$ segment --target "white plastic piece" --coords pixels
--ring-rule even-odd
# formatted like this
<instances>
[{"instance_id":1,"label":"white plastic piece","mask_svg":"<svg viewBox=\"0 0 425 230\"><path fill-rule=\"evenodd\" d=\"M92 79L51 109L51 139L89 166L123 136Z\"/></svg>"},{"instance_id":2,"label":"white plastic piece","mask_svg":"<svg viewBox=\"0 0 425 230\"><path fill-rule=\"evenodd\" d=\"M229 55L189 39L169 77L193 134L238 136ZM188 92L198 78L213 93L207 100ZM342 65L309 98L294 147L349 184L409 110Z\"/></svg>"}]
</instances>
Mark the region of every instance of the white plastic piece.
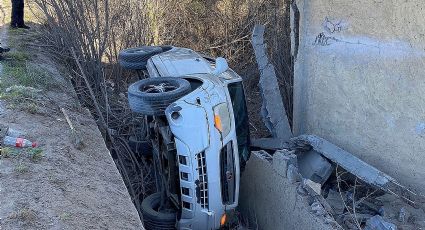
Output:
<instances>
[{"instance_id":1,"label":"white plastic piece","mask_svg":"<svg viewBox=\"0 0 425 230\"><path fill-rule=\"evenodd\" d=\"M219 75L223 73L229 69L229 66L226 59L221 57L218 57L216 60L216 67L214 71L212 73L215 75Z\"/></svg>"}]
</instances>

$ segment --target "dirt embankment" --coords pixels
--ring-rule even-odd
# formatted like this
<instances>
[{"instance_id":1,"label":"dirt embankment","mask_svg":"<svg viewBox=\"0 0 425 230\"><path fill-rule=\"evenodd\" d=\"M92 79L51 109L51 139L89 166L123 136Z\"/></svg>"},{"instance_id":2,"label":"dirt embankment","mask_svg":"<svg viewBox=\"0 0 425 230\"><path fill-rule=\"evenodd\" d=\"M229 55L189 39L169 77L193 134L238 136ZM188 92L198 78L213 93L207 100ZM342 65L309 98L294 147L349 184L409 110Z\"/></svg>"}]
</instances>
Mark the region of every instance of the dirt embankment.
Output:
<instances>
[{"instance_id":1,"label":"dirt embankment","mask_svg":"<svg viewBox=\"0 0 425 230\"><path fill-rule=\"evenodd\" d=\"M141 222L128 194L127 190L92 117L86 109L80 107L74 96L71 84L63 78L53 62L46 56L39 52L41 49L33 44L34 33L20 30L8 31L3 27L0 39L4 44L7 36L12 50L0 63L2 71L0 75L0 124L25 132L25 138L39 142L39 147L35 149L20 149L3 146L0 158L0 229L143 229ZM73 145L69 127L60 108L65 108L77 132L77 136L84 142L84 148L78 149Z\"/></svg>"}]
</instances>

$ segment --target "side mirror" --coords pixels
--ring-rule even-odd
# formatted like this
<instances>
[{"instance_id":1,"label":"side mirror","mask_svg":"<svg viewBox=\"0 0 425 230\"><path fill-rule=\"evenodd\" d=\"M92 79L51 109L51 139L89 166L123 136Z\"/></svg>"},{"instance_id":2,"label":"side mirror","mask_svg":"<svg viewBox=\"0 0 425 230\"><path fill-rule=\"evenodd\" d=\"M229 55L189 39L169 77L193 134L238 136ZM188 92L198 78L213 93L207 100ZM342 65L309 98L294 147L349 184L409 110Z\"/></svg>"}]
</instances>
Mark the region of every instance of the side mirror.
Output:
<instances>
[{"instance_id":1,"label":"side mirror","mask_svg":"<svg viewBox=\"0 0 425 230\"><path fill-rule=\"evenodd\" d=\"M217 75L219 75L223 73L229 69L229 66L226 59L221 57L218 57L216 60L216 67L214 71L213 70L212 74Z\"/></svg>"}]
</instances>

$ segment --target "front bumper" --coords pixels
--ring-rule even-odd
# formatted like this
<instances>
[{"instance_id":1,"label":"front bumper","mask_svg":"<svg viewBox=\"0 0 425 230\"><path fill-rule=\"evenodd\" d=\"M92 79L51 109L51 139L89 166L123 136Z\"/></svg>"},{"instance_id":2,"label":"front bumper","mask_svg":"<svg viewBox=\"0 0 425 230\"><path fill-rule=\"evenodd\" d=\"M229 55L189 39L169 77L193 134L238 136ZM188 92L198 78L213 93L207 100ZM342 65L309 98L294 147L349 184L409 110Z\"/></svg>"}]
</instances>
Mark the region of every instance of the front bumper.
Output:
<instances>
[{"instance_id":1,"label":"front bumper","mask_svg":"<svg viewBox=\"0 0 425 230\"><path fill-rule=\"evenodd\" d=\"M207 229L216 229L220 228L220 219L226 210L234 209L236 205L230 206L226 206L222 204L220 177L218 159L210 159L215 157L219 154L210 152L207 149L197 154L193 154L179 151L184 144L177 140L175 141L179 144L176 144L179 156L186 156L190 159L189 168L195 168L195 170L189 171L186 165L179 163L180 173L187 173L184 178L180 178L182 209L181 218L178 224L178 229L192 229L196 230Z\"/></svg>"},{"instance_id":2,"label":"front bumper","mask_svg":"<svg viewBox=\"0 0 425 230\"><path fill-rule=\"evenodd\" d=\"M234 131L222 140L220 135L214 127L212 109L205 109L205 105L203 106L197 105L180 100L168 108L166 113L170 128L175 138L177 152L180 177L181 201L182 206L181 211L181 217L178 223L178 229L191 229L195 230L210 229L219 229L221 217L227 211L231 211L237 207L237 203L239 191L239 157L235 157L236 178L235 203L226 205L223 203L221 187L220 160L220 152L223 147L223 143L233 142L236 143L236 136ZM174 110L178 110L180 115L178 119L173 119L171 115ZM237 149L233 150L237 153Z\"/></svg>"}]
</instances>

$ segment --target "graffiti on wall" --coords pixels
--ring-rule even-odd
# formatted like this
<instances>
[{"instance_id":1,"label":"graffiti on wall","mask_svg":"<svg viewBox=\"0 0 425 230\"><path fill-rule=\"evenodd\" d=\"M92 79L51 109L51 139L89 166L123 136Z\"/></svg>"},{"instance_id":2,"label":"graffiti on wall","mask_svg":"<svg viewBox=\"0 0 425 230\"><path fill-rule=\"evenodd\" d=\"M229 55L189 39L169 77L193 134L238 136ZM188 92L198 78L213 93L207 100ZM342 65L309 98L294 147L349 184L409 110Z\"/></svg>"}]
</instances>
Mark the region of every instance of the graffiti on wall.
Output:
<instances>
[{"instance_id":1,"label":"graffiti on wall","mask_svg":"<svg viewBox=\"0 0 425 230\"><path fill-rule=\"evenodd\" d=\"M335 33L339 33L348 28L347 23L346 23L342 20L333 20L328 17L324 17L326 18L322 24L323 28L324 31L317 35L313 44L313 45L326 46L333 44L333 43L341 41L341 40L335 37Z\"/></svg>"}]
</instances>

